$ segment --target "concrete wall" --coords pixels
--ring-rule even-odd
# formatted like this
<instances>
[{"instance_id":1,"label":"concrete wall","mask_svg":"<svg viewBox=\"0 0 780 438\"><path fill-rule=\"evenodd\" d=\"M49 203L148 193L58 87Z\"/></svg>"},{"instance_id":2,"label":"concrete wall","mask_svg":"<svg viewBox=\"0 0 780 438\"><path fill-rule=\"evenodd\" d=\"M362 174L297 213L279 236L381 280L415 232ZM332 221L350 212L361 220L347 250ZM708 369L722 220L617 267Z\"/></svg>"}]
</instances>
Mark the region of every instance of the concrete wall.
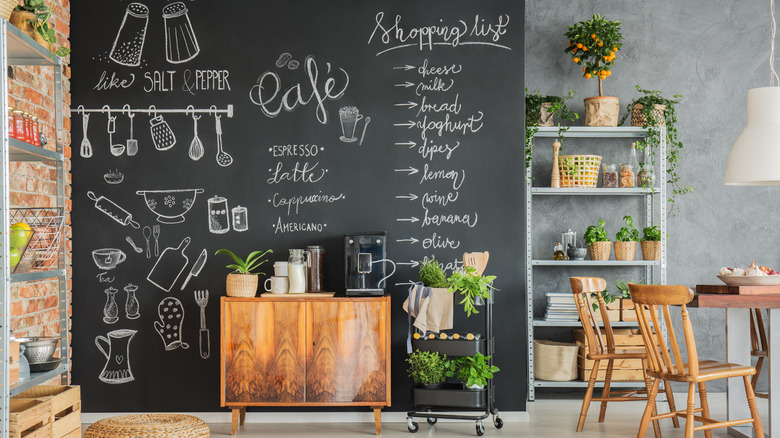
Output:
<instances>
[{"instance_id":1,"label":"concrete wall","mask_svg":"<svg viewBox=\"0 0 780 438\"><path fill-rule=\"evenodd\" d=\"M547 94L564 95L570 88L578 91L570 106L583 115L583 98L598 94L596 79L583 79L581 69L563 51L567 45L564 33L568 26L598 13L610 20L620 20L625 40L611 75L604 83L605 95L619 96L622 108L637 95L634 85L661 90L667 95L682 94L685 98L678 108L680 138L684 145L679 171L683 184L694 187L694 192L679 199L679 212L668 221L668 284L718 283L717 269L722 266L747 266L752 261L780 270L780 217L776 203L780 201L780 187L732 187L722 185L726 162L732 144L744 126L746 90L769 85L769 2L761 0L690 0L675 2L662 0L630 1L617 0L555 1L528 0L526 4L526 87ZM581 236L587 226L602 217L608 221L608 231L612 237L622 223L622 215L640 211L640 202L609 200L569 199L548 201L535 209L534 224L539 230L533 252L549 257L560 232L572 227ZM700 358L725 359L724 311L696 309L692 313ZM602 153L606 160L620 163L627 159L630 141L581 141L566 139L563 153ZM567 271L538 271L536 286L538 290L568 289ZM536 185L549 184L549 141L537 143L538 159L535 163ZM622 271L592 273L628 279ZM561 337L560 333L542 333L552 338ZM536 297L538 314L542 305L541 297ZM712 385L715 390L726 387Z\"/></svg>"}]
</instances>

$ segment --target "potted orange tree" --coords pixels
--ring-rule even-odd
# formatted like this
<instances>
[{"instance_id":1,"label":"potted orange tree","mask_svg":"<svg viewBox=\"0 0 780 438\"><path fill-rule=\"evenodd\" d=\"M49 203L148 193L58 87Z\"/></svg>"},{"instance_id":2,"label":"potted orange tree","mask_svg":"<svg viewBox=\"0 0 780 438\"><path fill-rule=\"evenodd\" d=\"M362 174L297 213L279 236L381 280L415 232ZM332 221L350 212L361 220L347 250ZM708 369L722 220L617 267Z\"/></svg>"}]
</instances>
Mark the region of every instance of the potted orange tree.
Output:
<instances>
[{"instance_id":1,"label":"potted orange tree","mask_svg":"<svg viewBox=\"0 0 780 438\"><path fill-rule=\"evenodd\" d=\"M585 107L585 126L617 126L620 107L619 98L611 96L604 96L602 83L611 73L611 68L614 64L618 50L622 47L623 36L620 32L620 21L609 21L597 14L587 21L583 21L569 27L565 35L568 40L568 46L565 50L572 58L573 62L582 66L583 75L587 80L594 77L598 79L599 96L584 99Z\"/></svg>"}]
</instances>

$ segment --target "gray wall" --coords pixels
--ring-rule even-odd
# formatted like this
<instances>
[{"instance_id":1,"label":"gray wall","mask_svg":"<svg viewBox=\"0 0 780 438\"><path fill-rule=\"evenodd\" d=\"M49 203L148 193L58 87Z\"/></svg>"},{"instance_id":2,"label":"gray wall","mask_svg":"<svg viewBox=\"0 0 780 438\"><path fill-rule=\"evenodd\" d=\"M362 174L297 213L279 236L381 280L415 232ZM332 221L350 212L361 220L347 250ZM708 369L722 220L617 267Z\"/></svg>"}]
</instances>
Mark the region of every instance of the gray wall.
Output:
<instances>
[{"instance_id":1,"label":"gray wall","mask_svg":"<svg viewBox=\"0 0 780 438\"><path fill-rule=\"evenodd\" d=\"M688 0L675 2L660 0L634 1L614 0L556 1L528 0L526 4L526 87L547 94L563 95L571 88L578 92L569 107L583 115L583 98L597 95L597 81L584 79L580 68L563 51L567 43L563 35L568 26L599 13L608 19L621 21L624 41L611 75L604 83L605 95L619 96L622 108L637 95L633 85L662 90L666 95L683 94L684 100L678 107L678 125L684 148L679 169L684 184L694 187L694 192L679 199L680 210L668 223L668 283L676 284L718 283L717 269L722 266L748 266L752 260L780 270L780 220L775 204L780 201L780 187L732 187L723 185L726 160L732 145L744 126L746 90L769 85L769 2L762 0ZM571 227L581 236L586 226L602 217L610 221L608 231L613 236L624 213L639 212L639 204L612 202L583 206L580 200L550 201L534 211L534 226L540 229L533 252L551 256L554 242L560 232ZM725 359L725 341L724 310L691 310L700 358ZM606 144L568 139L564 142L565 153L603 152L607 161L620 162L622 156L627 157L630 141ZM537 143L538 159L534 173L538 185L549 183L549 141ZM537 274L536 288L541 289L568 288L567 273L547 271ZM713 391L725 388L713 385Z\"/></svg>"}]
</instances>

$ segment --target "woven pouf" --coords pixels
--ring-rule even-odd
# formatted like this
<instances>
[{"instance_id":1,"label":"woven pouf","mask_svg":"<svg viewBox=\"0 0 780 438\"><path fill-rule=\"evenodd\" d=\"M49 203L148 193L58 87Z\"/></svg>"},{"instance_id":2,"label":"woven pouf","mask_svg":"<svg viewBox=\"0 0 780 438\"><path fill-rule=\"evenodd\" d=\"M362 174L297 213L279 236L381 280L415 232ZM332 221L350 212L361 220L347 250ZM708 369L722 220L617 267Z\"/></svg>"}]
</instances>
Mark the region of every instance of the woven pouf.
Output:
<instances>
[{"instance_id":1,"label":"woven pouf","mask_svg":"<svg viewBox=\"0 0 780 438\"><path fill-rule=\"evenodd\" d=\"M102 419L90 425L84 433L83 438L209 438L210 430L204 421L194 416L179 414L132 414Z\"/></svg>"}]
</instances>

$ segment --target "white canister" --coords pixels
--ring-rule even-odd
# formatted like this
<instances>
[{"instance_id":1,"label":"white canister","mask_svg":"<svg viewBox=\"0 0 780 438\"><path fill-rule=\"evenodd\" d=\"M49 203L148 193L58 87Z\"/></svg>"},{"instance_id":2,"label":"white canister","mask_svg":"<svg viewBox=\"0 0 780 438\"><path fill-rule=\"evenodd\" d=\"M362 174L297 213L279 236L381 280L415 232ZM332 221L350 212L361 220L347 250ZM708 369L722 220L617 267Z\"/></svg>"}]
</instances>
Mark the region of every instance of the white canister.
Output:
<instances>
[{"instance_id":1,"label":"white canister","mask_svg":"<svg viewBox=\"0 0 780 438\"><path fill-rule=\"evenodd\" d=\"M284 261L278 261L273 264L274 271L274 275L279 277L280 276L284 276L284 277L288 276L288 262Z\"/></svg>"}]
</instances>

